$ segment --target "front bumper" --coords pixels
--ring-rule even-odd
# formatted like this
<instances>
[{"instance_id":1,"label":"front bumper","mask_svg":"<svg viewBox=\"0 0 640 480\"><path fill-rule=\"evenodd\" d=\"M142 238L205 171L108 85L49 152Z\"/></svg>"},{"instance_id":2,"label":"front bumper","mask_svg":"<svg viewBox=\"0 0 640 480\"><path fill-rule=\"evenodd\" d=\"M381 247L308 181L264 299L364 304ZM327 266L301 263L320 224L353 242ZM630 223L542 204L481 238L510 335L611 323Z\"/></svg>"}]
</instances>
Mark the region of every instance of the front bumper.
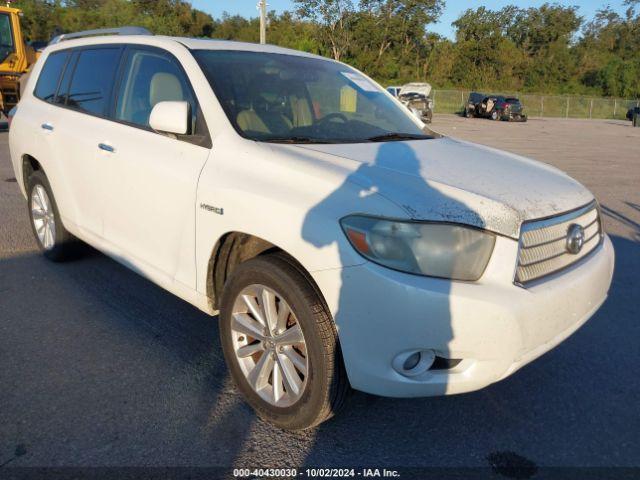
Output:
<instances>
[{"instance_id":1,"label":"front bumper","mask_svg":"<svg viewBox=\"0 0 640 480\"><path fill-rule=\"evenodd\" d=\"M510 112L507 114L503 114L502 118L509 121L517 121L524 122L527 120L527 116L525 113L521 112Z\"/></svg>"},{"instance_id":2,"label":"front bumper","mask_svg":"<svg viewBox=\"0 0 640 480\"><path fill-rule=\"evenodd\" d=\"M479 389L504 378L557 345L574 332L592 316L606 298L613 272L614 250L607 236L594 252L574 266L527 289L512 284L518 242L502 237L497 238L494 254L481 281L466 283L411 275L390 270L371 263L342 269L314 272L313 276L322 291L335 319L348 375L353 388L378 395L397 397L429 396L467 392ZM463 360L451 369L429 370L418 377L405 377L392 368L393 359L400 353L420 349L434 350L439 357Z\"/></svg>"}]
</instances>

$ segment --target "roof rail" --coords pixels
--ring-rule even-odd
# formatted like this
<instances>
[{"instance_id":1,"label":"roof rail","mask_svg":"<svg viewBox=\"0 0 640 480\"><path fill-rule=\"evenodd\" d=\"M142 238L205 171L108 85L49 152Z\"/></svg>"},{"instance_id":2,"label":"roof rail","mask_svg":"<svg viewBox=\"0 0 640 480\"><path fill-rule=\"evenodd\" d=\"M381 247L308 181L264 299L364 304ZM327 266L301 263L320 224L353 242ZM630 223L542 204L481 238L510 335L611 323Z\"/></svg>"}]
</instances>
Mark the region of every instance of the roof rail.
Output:
<instances>
[{"instance_id":1,"label":"roof rail","mask_svg":"<svg viewBox=\"0 0 640 480\"><path fill-rule=\"evenodd\" d=\"M48 44L51 45L59 43L66 40L88 37L110 35L153 35L150 31L142 27L130 26L124 26L126 27L110 28L89 30L64 34L59 35L53 38Z\"/></svg>"}]
</instances>

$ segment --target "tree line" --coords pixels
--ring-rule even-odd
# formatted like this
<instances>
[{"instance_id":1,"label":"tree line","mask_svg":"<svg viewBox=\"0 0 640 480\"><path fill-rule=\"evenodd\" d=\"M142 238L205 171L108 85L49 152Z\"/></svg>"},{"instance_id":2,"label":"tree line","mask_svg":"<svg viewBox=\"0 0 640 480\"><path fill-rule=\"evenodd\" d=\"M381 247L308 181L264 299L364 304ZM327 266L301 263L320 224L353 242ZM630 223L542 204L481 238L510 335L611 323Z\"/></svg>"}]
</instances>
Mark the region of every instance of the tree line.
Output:
<instances>
[{"instance_id":1,"label":"tree line","mask_svg":"<svg viewBox=\"0 0 640 480\"><path fill-rule=\"evenodd\" d=\"M513 5L495 11L483 7L465 10L452 25L455 30L454 40L433 33L430 28L440 17L445 7L445 0L294 0L294 11L281 13L269 12L267 38L270 43L331 57L359 68L383 84L402 84L409 81L427 81L440 88L454 88L632 97L640 97L640 0L625 0L625 12L619 13L608 7L602 9L592 18L581 17L579 7L550 3L537 7L523 8ZM26 37L33 41L49 40L56 33L126 25L144 26L156 34L214 38L255 42L259 40L259 19L223 14L220 19L196 9L184 0L18 0L11 4L24 10L22 22Z\"/></svg>"}]
</instances>

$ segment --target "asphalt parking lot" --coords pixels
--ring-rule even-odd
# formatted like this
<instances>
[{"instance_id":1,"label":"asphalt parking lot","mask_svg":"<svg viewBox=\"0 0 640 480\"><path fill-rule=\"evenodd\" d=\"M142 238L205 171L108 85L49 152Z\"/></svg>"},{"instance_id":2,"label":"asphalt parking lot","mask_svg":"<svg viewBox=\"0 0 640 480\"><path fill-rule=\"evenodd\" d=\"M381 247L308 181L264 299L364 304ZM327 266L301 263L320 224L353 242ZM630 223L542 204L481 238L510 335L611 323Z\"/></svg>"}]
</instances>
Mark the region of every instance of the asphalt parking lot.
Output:
<instances>
[{"instance_id":1,"label":"asphalt parking lot","mask_svg":"<svg viewBox=\"0 0 640 480\"><path fill-rule=\"evenodd\" d=\"M616 251L616 270L609 299L595 317L563 344L509 378L479 392L450 397L397 400L355 393L339 416L310 432L286 433L258 420L230 383L222 356L216 321L101 254L89 250L83 258L66 264L51 264L38 255L27 219L26 204L20 194L10 164L6 133L0 133L0 466L217 466L278 467L304 465L319 466L391 466L484 467L503 461L523 464L532 470L546 466L640 466L640 347L640 307L640 130L623 121L533 119L523 124L436 115L433 127L436 131L526 155L557 166L582 182L599 197Z\"/></svg>"}]
</instances>

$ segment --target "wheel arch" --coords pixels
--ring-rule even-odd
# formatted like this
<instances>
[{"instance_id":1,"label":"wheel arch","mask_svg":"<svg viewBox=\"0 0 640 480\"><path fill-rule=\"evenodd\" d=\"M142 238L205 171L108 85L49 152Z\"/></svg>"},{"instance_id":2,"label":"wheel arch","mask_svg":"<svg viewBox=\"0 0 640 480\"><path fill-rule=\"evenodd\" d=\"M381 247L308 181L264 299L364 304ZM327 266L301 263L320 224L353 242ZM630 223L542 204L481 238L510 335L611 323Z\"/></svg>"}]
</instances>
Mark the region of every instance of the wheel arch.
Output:
<instances>
[{"instance_id":1,"label":"wheel arch","mask_svg":"<svg viewBox=\"0 0 640 480\"><path fill-rule=\"evenodd\" d=\"M22 185L26 193L28 189L28 180L31 175L36 171L42 171L46 175L42 166L40 162L33 156L29 154L22 154Z\"/></svg>"},{"instance_id":2,"label":"wheel arch","mask_svg":"<svg viewBox=\"0 0 640 480\"><path fill-rule=\"evenodd\" d=\"M306 279L324 301L322 293L310 274L303 265L284 249L268 241L254 235L238 231L230 231L221 236L216 243L209 258L207 269L206 292L212 310L219 310L219 302L226 281L236 267L242 263L259 256L274 253L279 253L291 263Z\"/></svg>"}]
</instances>

